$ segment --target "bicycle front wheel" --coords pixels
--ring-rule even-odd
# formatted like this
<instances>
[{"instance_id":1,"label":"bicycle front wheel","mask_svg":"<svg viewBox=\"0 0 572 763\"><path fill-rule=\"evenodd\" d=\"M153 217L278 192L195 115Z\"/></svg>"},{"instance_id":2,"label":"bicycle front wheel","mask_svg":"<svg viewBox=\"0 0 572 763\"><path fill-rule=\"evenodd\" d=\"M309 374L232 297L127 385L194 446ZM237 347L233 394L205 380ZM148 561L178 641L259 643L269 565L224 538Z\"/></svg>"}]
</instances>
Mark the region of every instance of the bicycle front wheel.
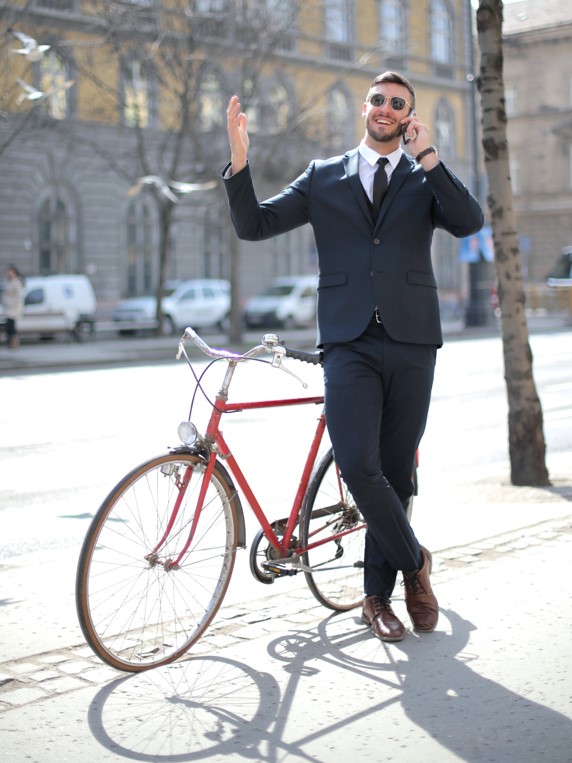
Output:
<instances>
[{"instance_id":1,"label":"bicycle front wheel","mask_svg":"<svg viewBox=\"0 0 572 763\"><path fill-rule=\"evenodd\" d=\"M76 601L79 621L87 642L103 661L120 670L136 672L172 662L184 653L199 639L214 617L227 590L234 564L241 508L226 471L217 463L208 482L201 512L196 516L197 501L207 465L204 459L197 455L172 453L149 460L132 471L113 489L97 512L87 533L79 559L76 583ZM193 536L187 551L180 557L191 532Z\"/></svg>"},{"instance_id":2,"label":"bicycle front wheel","mask_svg":"<svg viewBox=\"0 0 572 763\"><path fill-rule=\"evenodd\" d=\"M322 458L310 483L305 497L300 520L301 527L300 532L302 548L310 547L302 556L303 561L312 571L305 571L306 580L311 591L319 602L330 609L344 611L358 606L363 602L364 573L365 522L349 490L342 480L331 448Z\"/></svg>"}]
</instances>

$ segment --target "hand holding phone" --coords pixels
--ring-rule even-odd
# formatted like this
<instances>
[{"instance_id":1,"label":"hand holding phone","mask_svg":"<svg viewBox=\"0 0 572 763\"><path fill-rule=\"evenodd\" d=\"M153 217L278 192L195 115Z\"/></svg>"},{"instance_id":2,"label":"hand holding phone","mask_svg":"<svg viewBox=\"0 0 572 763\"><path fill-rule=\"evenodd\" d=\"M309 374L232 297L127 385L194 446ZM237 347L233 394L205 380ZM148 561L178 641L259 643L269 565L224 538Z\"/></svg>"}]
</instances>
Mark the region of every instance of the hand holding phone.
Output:
<instances>
[{"instance_id":1,"label":"hand holding phone","mask_svg":"<svg viewBox=\"0 0 572 763\"><path fill-rule=\"evenodd\" d=\"M406 145L410 140L416 140L417 134L415 130L411 131L414 133L411 137L406 133L409 127L409 122L402 126L402 135L403 141ZM412 110L408 116L413 118L415 115L415 111Z\"/></svg>"}]
</instances>

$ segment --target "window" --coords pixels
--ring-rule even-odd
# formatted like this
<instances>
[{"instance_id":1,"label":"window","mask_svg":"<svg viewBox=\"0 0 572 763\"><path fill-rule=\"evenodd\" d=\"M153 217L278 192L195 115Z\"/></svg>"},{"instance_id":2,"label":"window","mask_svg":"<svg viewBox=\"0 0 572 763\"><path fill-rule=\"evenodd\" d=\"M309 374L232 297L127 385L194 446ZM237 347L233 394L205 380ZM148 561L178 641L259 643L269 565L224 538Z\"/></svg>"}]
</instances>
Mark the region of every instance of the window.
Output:
<instances>
[{"instance_id":1,"label":"window","mask_svg":"<svg viewBox=\"0 0 572 763\"><path fill-rule=\"evenodd\" d=\"M134 296L142 294L150 294L154 287L152 260L152 221L151 212L147 202L139 199L130 204L127 213L127 275L126 291L128 296Z\"/></svg>"},{"instance_id":2,"label":"window","mask_svg":"<svg viewBox=\"0 0 572 763\"><path fill-rule=\"evenodd\" d=\"M226 0L195 0L195 13L198 19L194 18L197 28L197 32L204 37L224 37L226 28L225 9L225 4Z\"/></svg>"},{"instance_id":3,"label":"window","mask_svg":"<svg viewBox=\"0 0 572 763\"><path fill-rule=\"evenodd\" d=\"M37 223L38 231L39 274L44 275L59 273L73 272L76 268L76 263L72 246L72 229L69 211L65 203L57 194L44 200L39 207Z\"/></svg>"},{"instance_id":4,"label":"window","mask_svg":"<svg viewBox=\"0 0 572 763\"><path fill-rule=\"evenodd\" d=\"M226 275L226 265L224 255L227 247L225 245L225 232L226 228L224 216L220 214L220 210L213 206L205 209L203 225L203 271L206 278L224 278Z\"/></svg>"},{"instance_id":5,"label":"window","mask_svg":"<svg viewBox=\"0 0 572 763\"><path fill-rule=\"evenodd\" d=\"M354 5L346 0L328 0L324 10L324 23L325 37L328 42L328 55L332 58L346 60L350 60L352 56L352 52L349 46L352 40L351 29L351 20L350 9Z\"/></svg>"},{"instance_id":6,"label":"window","mask_svg":"<svg viewBox=\"0 0 572 763\"><path fill-rule=\"evenodd\" d=\"M353 121L350 100L346 93L340 88L336 88L329 93L327 98L328 108L328 114L326 122L328 126L328 146L330 150L338 152L345 151L349 145L353 144Z\"/></svg>"},{"instance_id":7,"label":"window","mask_svg":"<svg viewBox=\"0 0 572 763\"><path fill-rule=\"evenodd\" d=\"M69 11L74 10L75 0L36 0L36 4L38 7L47 8L56 11Z\"/></svg>"},{"instance_id":8,"label":"window","mask_svg":"<svg viewBox=\"0 0 572 763\"><path fill-rule=\"evenodd\" d=\"M225 8L225 0L195 0L195 9L198 14L215 14L222 13Z\"/></svg>"},{"instance_id":9,"label":"window","mask_svg":"<svg viewBox=\"0 0 572 763\"><path fill-rule=\"evenodd\" d=\"M514 154L509 154L509 171L512 189L513 193L518 195L521 191L521 181L520 162L518 157Z\"/></svg>"},{"instance_id":10,"label":"window","mask_svg":"<svg viewBox=\"0 0 572 763\"><path fill-rule=\"evenodd\" d=\"M431 53L433 60L441 64L452 64L454 59L453 29L454 29L452 12L446 0L432 0L431 7L431 22L430 26L431 34Z\"/></svg>"},{"instance_id":11,"label":"window","mask_svg":"<svg viewBox=\"0 0 572 763\"><path fill-rule=\"evenodd\" d=\"M223 90L220 79L217 74L211 71L207 71L201 78L199 89L199 123L202 131L207 132L221 128L223 124L223 109L222 105L224 101Z\"/></svg>"},{"instance_id":12,"label":"window","mask_svg":"<svg viewBox=\"0 0 572 763\"><path fill-rule=\"evenodd\" d=\"M286 130L291 112L291 98L290 93L286 86L276 78L265 82L248 78L243 82L244 104L244 110L247 116L249 132L254 133L263 131L268 134L278 134Z\"/></svg>"},{"instance_id":13,"label":"window","mask_svg":"<svg viewBox=\"0 0 572 763\"><path fill-rule=\"evenodd\" d=\"M452 108L446 100L442 100L438 104L435 115L435 122L436 142L440 155L445 159L451 159L455 157L456 153L455 125L454 114Z\"/></svg>"},{"instance_id":14,"label":"window","mask_svg":"<svg viewBox=\"0 0 572 763\"><path fill-rule=\"evenodd\" d=\"M69 77L69 67L63 58L54 51L49 49L42 57L39 63L39 88L43 93L47 93L47 97L42 102L45 112L55 119L63 119L69 114L69 89L73 83Z\"/></svg>"},{"instance_id":15,"label":"window","mask_svg":"<svg viewBox=\"0 0 572 763\"><path fill-rule=\"evenodd\" d=\"M149 126L150 120L150 96L148 79L140 61L132 60L123 64L123 121L125 125L133 127L145 127Z\"/></svg>"},{"instance_id":16,"label":"window","mask_svg":"<svg viewBox=\"0 0 572 763\"><path fill-rule=\"evenodd\" d=\"M505 86L505 107L507 116L514 116L517 112L517 92L516 87L512 86Z\"/></svg>"},{"instance_id":17,"label":"window","mask_svg":"<svg viewBox=\"0 0 572 763\"><path fill-rule=\"evenodd\" d=\"M287 89L282 83L270 83L264 90L268 93L264 99L265 109L264 117L265 127L270 134L277 134L283 132L287 127L291 110L290 105L290 97Z\"/></svg>"},{"instance_id":18,"label":"window","mask_svg":"<svg viewBox=\"0 0 572 763\"><path fill-rule=\"evenodd\" d=\"M380 39L384 56L390 56L406 52L408 36L407 15L406 3L401 0L381 0L380 7L379 21L380 29Z\"/></svg>"},{"instance_id":19,"label":"window","mask_svg":"<svg viewBox=\"0 0 572 763\"><path fill-rule=\"evenodd\" d=\"M257 91L258 84L253 78L245 78L243 83L244 105L244 111L248 120L248 129L250 133L256 133L261 131L261 112L259 95Z\"/></svg>"}]
</instances>

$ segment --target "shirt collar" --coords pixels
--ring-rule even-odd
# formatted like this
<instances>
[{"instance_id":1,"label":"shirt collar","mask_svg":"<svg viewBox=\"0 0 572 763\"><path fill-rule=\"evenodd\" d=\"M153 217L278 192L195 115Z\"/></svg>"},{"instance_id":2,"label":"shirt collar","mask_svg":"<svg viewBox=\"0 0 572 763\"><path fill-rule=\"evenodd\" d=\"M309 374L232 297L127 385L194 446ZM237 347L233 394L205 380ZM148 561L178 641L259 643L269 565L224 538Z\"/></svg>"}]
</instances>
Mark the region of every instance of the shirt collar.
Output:
<instances>
[{"instance_id":1,"label":"shirt collar","mask_svg":"<svg viewBox=\"0 0 572 763\"><path fill-rule=\"evenodd\" d=\"M378 153L365 144L363 138L359 145L358 149L361 156L364 159L373 167L375 166L380 156ZM400 160L403 153L404 152L400 145L396 150L385 156L388 160L393 170L396 168Z\"/></svg>"}]
</instances>

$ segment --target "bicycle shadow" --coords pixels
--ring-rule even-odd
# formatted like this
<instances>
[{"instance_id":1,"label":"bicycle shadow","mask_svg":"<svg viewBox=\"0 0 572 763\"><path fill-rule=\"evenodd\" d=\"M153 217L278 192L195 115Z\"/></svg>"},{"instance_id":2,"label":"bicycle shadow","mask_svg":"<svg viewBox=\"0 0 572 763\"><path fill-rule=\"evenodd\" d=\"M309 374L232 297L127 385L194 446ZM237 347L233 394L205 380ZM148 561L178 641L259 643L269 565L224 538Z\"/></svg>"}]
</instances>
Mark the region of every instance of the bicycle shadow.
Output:
<instances>
[{"instance_id":1,"label":"bicycle shadow","mask_svg":"<svg viewBox=\"0 0 572 763\"><path fill-rule=\"evenodd\" d=\"M277 761L282 758L323 763L369 754L380 745L396 760L411 759L416 739L430 739L434 749L446 748L464 762L557 759L567 749L562 741L572 733L572 722L565 716L529 700L470 668L474 656L464 651L475 627L456 612L441 610L442 623L447 619L449 627L421 638L410 635L398 644L384 644L372 638L353 612L327 617L316 628L291 631L266 643L266 655L260 648L249 662L208 655L186 659L170 666L119 679L101 690L91 703L88 716L91 732L104 747L125 758L160 763L223 759L231 754L233 760ZM551 744L560 739L558 754Z\"/></svg>"}]
</instances>

